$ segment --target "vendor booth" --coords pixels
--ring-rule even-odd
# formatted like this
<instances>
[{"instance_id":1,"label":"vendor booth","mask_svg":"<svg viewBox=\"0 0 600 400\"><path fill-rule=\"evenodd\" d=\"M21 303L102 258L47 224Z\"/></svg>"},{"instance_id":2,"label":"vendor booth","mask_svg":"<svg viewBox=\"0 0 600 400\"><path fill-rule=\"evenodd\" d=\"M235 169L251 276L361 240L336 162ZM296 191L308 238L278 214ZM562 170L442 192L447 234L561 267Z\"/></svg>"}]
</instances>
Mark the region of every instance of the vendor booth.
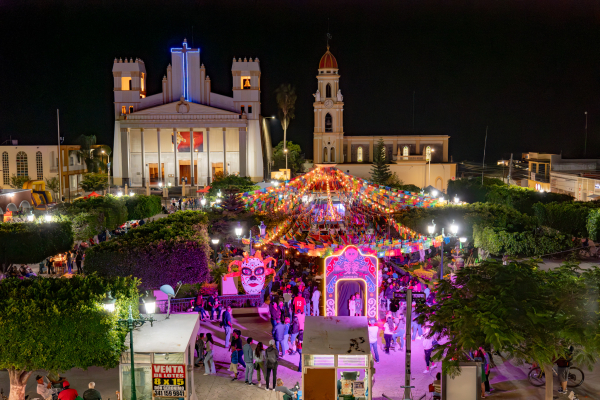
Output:
<instances>
[{"instance_id":1,"label":"vendor booth","mask_svg":"<svg viewBox=\"0 0 600 400\"><path fill-rule=\"evenodd\" d=\"M302 367L302 386L303 400L331 399L342 400L372 400L372 376L374 372L369 342L367 317L345 316L323 317L306 316L302 354L303 360Z\"/></svg>"},{"instance_id":2,"label":"vendor booth","mask_svg":"<svg viewBox=\"0 0 600 400\"><path fill-rule=\"evenodd\" d=\"M155 314L156 321L151 325L147 323L133 331L133 338L135 373L135 384L137 396L137 400L148 400L173 399L196 400L193 376L195 341L199 328L199 316L196 312L191 314L172 314L168 320L166 314ZM131 375L130 352L126 351L122 354L119 368L121 400L131 400ZM128 337L125 343L129 343Z\"/></svg>"}]
</instances>

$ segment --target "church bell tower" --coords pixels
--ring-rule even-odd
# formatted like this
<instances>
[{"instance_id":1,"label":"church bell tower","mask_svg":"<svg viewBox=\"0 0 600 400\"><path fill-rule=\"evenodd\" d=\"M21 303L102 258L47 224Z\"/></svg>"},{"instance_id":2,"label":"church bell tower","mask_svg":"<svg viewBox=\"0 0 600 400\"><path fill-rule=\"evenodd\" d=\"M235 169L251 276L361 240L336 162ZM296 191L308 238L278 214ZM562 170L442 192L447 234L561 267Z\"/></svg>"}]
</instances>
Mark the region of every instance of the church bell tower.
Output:
<instances>
[{"instance_id":1,"label":"church bell tower","mask_svg":"<svg viewBox=\"0 0 600 400\"><path fill-rule=\"evenodd\" d=\"M318 83L317 92L312 95L315 97L314 108L314 120L313 157L314 163L343 163L343 97L339 88L339 80L340 76L337 62L327 46L327 50L320 60L317 77Z\"/></svg>"}]
</instances>

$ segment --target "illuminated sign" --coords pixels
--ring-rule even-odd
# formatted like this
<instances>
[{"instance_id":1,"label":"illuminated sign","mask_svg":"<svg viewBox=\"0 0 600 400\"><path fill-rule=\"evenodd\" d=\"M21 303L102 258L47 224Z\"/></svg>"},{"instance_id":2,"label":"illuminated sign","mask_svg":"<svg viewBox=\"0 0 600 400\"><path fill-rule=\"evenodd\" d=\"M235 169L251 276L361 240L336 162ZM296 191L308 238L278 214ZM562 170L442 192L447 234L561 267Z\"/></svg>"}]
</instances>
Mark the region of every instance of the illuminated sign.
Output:
<instances>
[{"instance_id":1,"label":"illuminated sign","mask_svg":"<svg viewBox=\"0 0 600 400\"><path fill-rule=\"evenodd\" d=\"M152 379L154 396L161 397L185 397L185 391L186 369L185 365L156 364L152 364Z\"/></svg>"}]
</instances>

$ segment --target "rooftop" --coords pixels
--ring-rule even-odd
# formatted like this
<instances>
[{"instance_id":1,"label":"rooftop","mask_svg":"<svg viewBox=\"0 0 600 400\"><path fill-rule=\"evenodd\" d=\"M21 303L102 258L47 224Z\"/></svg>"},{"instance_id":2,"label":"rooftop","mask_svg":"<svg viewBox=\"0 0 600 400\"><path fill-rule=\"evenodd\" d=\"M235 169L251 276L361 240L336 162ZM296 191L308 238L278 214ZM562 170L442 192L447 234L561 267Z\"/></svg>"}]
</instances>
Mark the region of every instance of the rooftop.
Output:
<instances>
[{"instance_id":1,"label":"rooftop","mask_svg":"<svg viewBox=\"0 0 600 400\"><path fill-rule=\"evenodd\" d=\"M168 320L166 314L156 314L152 316L158 321L153 322L152 327L149 322L133 331L134 347L135 353L176 353L185 352L187 346L191 338L196 336L199 326L199 314L195 313L189 314L171 314ZM125 343L129 343L129 338L128 336Z\"/></svg>"},{"instance_id":2,"label":"rooftop","mask_svg":"<svg viewBox=\"0 0 600 400\"><path fill-rule=\"evenodd\" d=\"M324 317L306 316L303 343L303 354L309 354L314 355L321 354L328 355L339 354L346 355L351 354L359 355L368 354L370 350L367 317L346 316Z\"/></svg>"}]
</instances>

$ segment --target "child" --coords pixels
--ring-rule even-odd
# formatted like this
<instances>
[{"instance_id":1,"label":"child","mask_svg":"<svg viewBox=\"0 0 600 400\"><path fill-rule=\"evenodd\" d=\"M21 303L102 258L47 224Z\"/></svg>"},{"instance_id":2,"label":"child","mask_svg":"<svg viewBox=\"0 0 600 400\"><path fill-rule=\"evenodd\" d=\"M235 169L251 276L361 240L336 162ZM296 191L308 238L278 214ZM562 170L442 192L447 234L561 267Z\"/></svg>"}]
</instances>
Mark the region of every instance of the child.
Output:
<instances>
[{"instance_id":1,"label":"child","mask_svg":"<svg viewBox=\"0 0 600 400\"><path fill-rule=\"evenodd\" d=\"M237 380L238 366L238 354L237 350L235 346L231 346L231 363L229 369L229 371L233 372L231 375L233 381Z\"/></svg>"},{"instance_id":2,"label":"child","mask_svg":"<svg viewBox=\"0 0 600 400\"><path fill-rule=\"evenodd\" d=\"M352 295L349 301L349 315L351 316L355 316L356 312L356 306L355 295Z\"/></svg>"},{"instance_id":3,"label":"child","mask_svg":"<svg viewBox=\"0 0 600 400\"><path fill-rule=\"evenodd\" d=\"M358 292L355 296L355 311L356 311L355 315L357 316L361 316L362 314L363 307L362 303L362 299L359 293Z\"/></svg>"}]
</instances>

